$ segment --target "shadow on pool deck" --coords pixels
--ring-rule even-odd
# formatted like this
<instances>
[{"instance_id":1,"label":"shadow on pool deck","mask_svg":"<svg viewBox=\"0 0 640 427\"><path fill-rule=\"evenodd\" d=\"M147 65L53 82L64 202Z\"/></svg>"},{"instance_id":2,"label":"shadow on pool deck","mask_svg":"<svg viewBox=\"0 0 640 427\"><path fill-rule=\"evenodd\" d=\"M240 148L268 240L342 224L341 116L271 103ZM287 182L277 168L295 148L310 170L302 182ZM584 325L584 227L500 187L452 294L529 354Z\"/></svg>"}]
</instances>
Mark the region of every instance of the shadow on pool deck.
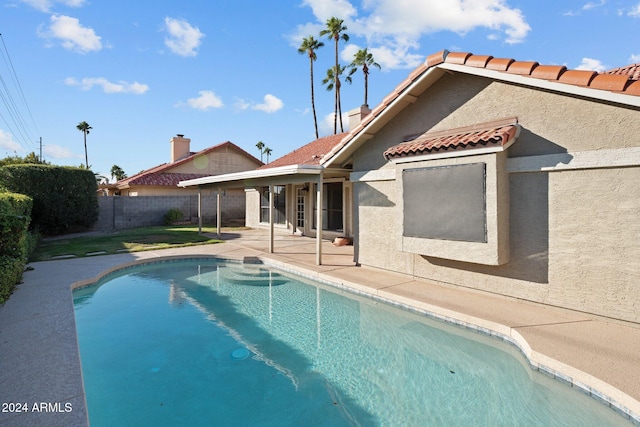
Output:
<instances>
[{"instance_id":1,"label":"shadow on pool deck","mask_svg":"<svg viewBox=\"0 0 640 427\"><path fill-rule=\"evenodd\" d=\"M32 263L33 270L25 272L24 281L0 310L0 402L26 403L29 413L0 412L0 426L83 426L88 424L74 320L71 285L91 283L100 275L123 266L168 257L219 256L225 258L265 263L363 293L429 312L438 317L496 334L518 345L529 358L533 367L572 383L583 391L593 388L593 395L600 401L610 399L624 412L640 416L640 324L620 322L588 314L523 301L468 289L438 284L383 270L354 266L352 246L335 247L327 241L323 243L323 265L315 265L315 239L277 233L274 254L267 253L268 237L265 230L245 230L221 235L225 243L212 245ZM640 425L640 417L634 423Z\"/></svg>"}]
</instances>

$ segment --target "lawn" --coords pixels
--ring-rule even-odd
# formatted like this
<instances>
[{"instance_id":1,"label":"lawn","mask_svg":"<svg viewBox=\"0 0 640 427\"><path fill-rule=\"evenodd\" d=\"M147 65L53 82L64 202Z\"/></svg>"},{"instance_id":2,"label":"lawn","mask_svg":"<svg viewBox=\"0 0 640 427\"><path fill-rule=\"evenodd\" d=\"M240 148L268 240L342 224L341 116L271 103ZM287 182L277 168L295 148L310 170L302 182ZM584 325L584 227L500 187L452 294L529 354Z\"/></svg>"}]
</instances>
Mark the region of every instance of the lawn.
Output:
<instances>
[{"instance_id":1,"label":"lawn","mask_svg":"<svg viewBox=\"0 0 640 427\"><path fill-rule=\"evenodd\" d=\"M132 229L101 235L50 238L41 240L30 259L31 262L49 260L58 257L74 256L79 257L149 250L219 243L223 241L205 235L207 234L215 236L216 227L202 227L203 234L198 234L198 228L193 226L160 226Z\"/></svg>"}]
</instances>

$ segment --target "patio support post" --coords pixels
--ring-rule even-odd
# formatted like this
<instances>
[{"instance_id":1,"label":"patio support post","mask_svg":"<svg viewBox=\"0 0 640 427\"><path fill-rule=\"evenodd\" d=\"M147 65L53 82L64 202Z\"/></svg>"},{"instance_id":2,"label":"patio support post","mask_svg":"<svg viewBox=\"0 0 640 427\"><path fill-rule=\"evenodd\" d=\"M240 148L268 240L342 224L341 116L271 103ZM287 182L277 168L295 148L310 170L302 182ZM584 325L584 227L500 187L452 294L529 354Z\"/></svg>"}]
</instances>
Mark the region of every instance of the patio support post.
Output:
<instances>
[{"instance_id":1,"label":"patio support post","mask_svg":"<svg viewBox=\"0 0 640 427\"><path fill-rule=\"evenodd\" d=\"M198 233L202 235L202 189L199 185L198 188Z\"/></svg>"},{"instance_id":2,"label":"patio support post","mask_svg":"<svg viewBox=\"0 0 640 427\"><path fill-rule=\"evenodd\" d=\"M274 253L274 211L273 213L274 207L274 186L269 184L269 253Z\"/></svg>"},{"instance_id":3,"label":"patio support post","mask_svg":"<svg viewBox=\"0 0 640 427\"><path fill-rule=\"evenodd\" d=\"M322 170L318 177L317 189L316 196L317 197L316 204L317 211L316 226L316 264L321 266L322 262L322 240L323 218L323 173Z\"/></svg>"},{"instance_id":4,"label":"patio support post","mask_svg":"<svg viewBox=\"0 0 640 427\"><path fill-rule=\"evenodd\" d=\"M221 236L221 194L222 190L223 189L219 188L217 194L217 201L216 206L217 204L217 211L216 215L217 221L217 235L219 239Z\"/></svg>"}]
</instances>

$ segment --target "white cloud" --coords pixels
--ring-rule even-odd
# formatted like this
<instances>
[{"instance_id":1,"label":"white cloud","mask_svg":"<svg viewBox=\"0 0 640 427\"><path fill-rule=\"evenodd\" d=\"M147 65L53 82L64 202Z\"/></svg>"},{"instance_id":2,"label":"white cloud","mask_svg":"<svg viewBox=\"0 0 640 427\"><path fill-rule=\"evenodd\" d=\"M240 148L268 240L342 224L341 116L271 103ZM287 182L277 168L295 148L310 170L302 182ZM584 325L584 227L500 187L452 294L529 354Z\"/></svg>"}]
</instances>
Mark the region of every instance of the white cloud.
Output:
<instances>
[{"instance_id":1,"label":"white cloud","mask_svg":"<svg viewBox=\"0 0 640 427\"><path fill-rule=\"evenodd\" d=\"M324 135L329 135L334 133L334 114L333 112L326 115L318 122L319 134ZM342 121L344 130L347 131L349 130L349 123L348 112L342 112ZM338 118L337 125L337 132L340 133L340 122Z\"/></svg>"},{"instance_id":2,"label":"white cloud","mask_svg":"<svg viewBox=\"0 0 640 427\"><path fill-rule=\"evenodd\" d=\"M590 2L585 4L582 8L584 10L588 10L596 8L602 6L606 3L606 0L601 0L598 2Z\"/></svg>"},{"instance_id":3,"label":"white cloud","mask_svg":"<svg viewBox=\"0 0 640 427\"><path fill-rule=\"evenodd\" d=\"M199 96L196 98L191 98L187 100L186 105L191 108L200 110L205 111L214 108L220 108L224 105L221 98L220 98L212 91L208 90L198 91ZM180 103L176 105L179 106L184 105L184 103Z\"/></svg>"},{"instance_id":4,"label":"white cloud","mask_svg":"<svg viewBox=\"0 0 640 427\"><path fill-rule=\"evenodd\" d=\"M185 20L166 17L165 20L165 30L169 33L169 37L165 38L165 45L174 53L178 55L188 57L197 55L196 49L201 45L201 40L205 35L200 31L198 27L193 27Z\"/></svg>"},{"instance_id":5,"label":"white cloud","mask_svg":"<svg viewBox=\"0 0 640 427\"><path fill-rule=\"evenodd\" d=\"M627 14L632 17L639 18L640 18L640 3L638 3L629 10Z\"/></svg>"},{"instance_id":6,"label":"white cloud","mask_svg":"<svg viewBox=\"0 0 640 427\"><path fill-rule=\"evenodd\" d=\"M85 0L20 0L24 3L42 12L50 12L52 6L58 3L70 7L80 7L85 4Z\"/></svg>"},{"instance_id":7,"label":"white cloud","mask_svg":"<svg viewBox=\"0 0 640 427\"><path fill-rule=\"evenodd\" d=\"M250 102L240 98L236 98L234 103L234 107L239 110L244 110L251 109L265 112L270 114L278 111L283 108L284 104L282 100L271 94L268 94L263 97L264 103L258 103Z\"/></svg>"},{"instance_id":8,"label":"white cloud","mask_svg":"<svg viewBox=\"0 0 640 427\"><path fill-rule=\"evenodd\" d=\"M4 130L0 129L0 150L5 151L10 155L14 155L11 153L22 152L23 150L21 145L14 141L11 133L3 131Z\"/></svg>"},{"instance_id":9,"label":"white cloud","mask_svg":"<svg viewBox=\"0 0 640 427\"><path fill-rule=\"evenodd\" d=\"M60 39L63 48L81 53L86 53L92 51L98 51L102 49L101 37L96 35L93 29L81 25L78 19L63 15L53 15L50 19L50 25L47 30L39 29L38 32L41 37L49 39Z\"/></svg>"},{"instance_id":10,"label":"white cloud","mask_svg":"<svg viewBox=\"0 0 640 427\"><path fill-rule=\"evenodd\" d=\"M423 0L402 0L400 5L397 0L364 0L360 15L350 2L346 0L329 1L325 0L304 0L303 5L310 7L318 21L323 25L330 16L337 16L344 20L349 35L362 37L366 39L370 50L383 69L406 68L414 67L424 60L423 56L413 53L420 47L419 40L425 35L445 31L455 32L462 36L471 31L483 28L491 31L489 40L502 40L507 43L512 44L524 41L531 29L520 9L510 7L505 0L468 0L464 1L434 0L427 2ZM299 25L291 38L292 44L298 45L302 38L318 32L309 32L316 24ZM331 43L330 39L324 42Z\"/></svg>"},{"instance_id":11,"label":"white cloud","mask_svg":"<svg viewBox=\"0 0 640 427\"><path fill-rule=\"evenodd\" d=\"M44 144L43 147L43 154L45 158L64 159L84 159L84 155L75 153L68 148L64 147L54 144Z\"/></svg>"},{"instance_id":12,"label":"white cloud","mask_svg":"<svg viewBox=\"0 0 640 427\"><path fill-rule=\"evenodd\" d=\"M284 105L282 100L271 94L264 95L264 102L261 104L252 105L252 109L265 112L270 114L282 109Z\"/></svg>"},{"instance_id":13,"label":"white cloud","mask_svg":"<svg viewBox=\"0 0 640 427\"><path fill-rule=\"evenodd\" d=\"M580 70L585 70L601 72L605 71L610 68L604 65L600 60L589 58L583 58L581 64L575 69Z\"/></svg>"},{"instance_id":14,"label":"white cloud","mask_svg":"<svg viewBox=\"0 0 640 427\"><path fill-rule=\"evenodd\" d=\"M101 77L95 78L84 78L79 81L77 79L70 77L65 80L65 84L72 86L80 86L82 90L88 91L95 86L99 86L102 87L104 93L122 93L143 94L148 91L149 87L148 85L136 82L132 83L128 83L123 81L119 81L116 83L111 82L106 79Z\"/></svg>"},{"instance_id":15,"label":"white cloud","mask_svg":"<svg viewBox=\"0 0 640 427\"><path fill-rule=\"evenodd\" d=\"M347 21L353 18L357 15L357 11L348 0L333 0L329 1L325 0L304 0L302 5L311 7L315 16L324 24L329 19L333 17L338 17L343 20Z\"/></svg>"},{"instance_id":16,"label":"white cloud","mask_svg":"<svg viewBox=\"0 0 640 427\"><path fill-rule=\"evenodd\" d=\"M629 61L632 63L640 63L640 54L632 54L630 57Z\"/></svg>"}]
</instances>

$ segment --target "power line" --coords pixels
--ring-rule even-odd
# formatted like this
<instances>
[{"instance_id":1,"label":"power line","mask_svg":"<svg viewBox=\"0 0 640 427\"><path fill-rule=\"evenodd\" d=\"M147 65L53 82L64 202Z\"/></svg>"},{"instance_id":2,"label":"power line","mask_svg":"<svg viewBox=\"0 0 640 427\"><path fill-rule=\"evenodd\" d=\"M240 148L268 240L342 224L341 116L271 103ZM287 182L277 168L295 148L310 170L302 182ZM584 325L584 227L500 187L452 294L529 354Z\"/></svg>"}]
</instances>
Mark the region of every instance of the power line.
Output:
<instances>
[{"instance_id":1,"label":"power line","mask_svg":"<svg viewBox=\"0 0 640 427\"><path fill-rule=\"evenodd\" d=\"M4 95L0 89L0 98L4 104L14 125L17 130L17 133L13 130L6 117L0 113L0 116L5 123L11 133L22 140L23 144L32 148L32 142L35 138L31 136L22 114L14 99L4 79L0 74L0 81L5 93ZM18 89L19 93L28 113L34 128L39 133L38 129L28 104L23 90L12 62L2 34L0 32L0 39L2 43L3 50L0 50L1 55L5 64L9 70L13 83Z\"/></svg>"}]
</instances>

